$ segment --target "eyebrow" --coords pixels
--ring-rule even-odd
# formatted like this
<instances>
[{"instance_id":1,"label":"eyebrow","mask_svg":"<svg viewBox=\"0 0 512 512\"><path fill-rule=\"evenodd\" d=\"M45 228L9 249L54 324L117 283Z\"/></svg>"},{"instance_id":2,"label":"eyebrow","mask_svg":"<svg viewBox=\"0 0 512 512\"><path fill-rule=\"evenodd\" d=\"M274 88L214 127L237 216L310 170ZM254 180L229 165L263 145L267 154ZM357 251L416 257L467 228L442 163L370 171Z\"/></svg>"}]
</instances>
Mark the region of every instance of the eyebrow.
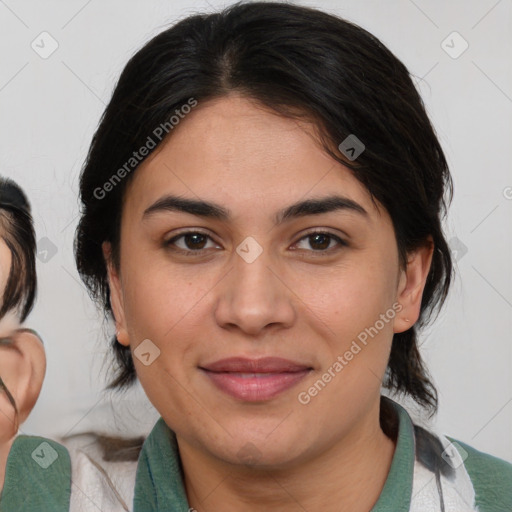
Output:
<instances>
[{"instance_id":1,"label":"eyebrow","mask_svg":"<svg viewBox=\"0 0 512 512\"><path fill-rule=\"evenodd\" d=\"M274 217L274 224L279 225L286 221L293 219L310 215L315 215L343 210L357 213L368 218L368 212L358 203L348 198L337 195L331 195L326 197L316 198L312 198L297 202L279 211ZM187 198L171 195L167 195L159 199L145 210L143 214L144 219L159 212L172 211L182 212L201 217L209 218L227 222L231 218L231 214L230 210L218 204L206 201Z\"/></svg>"}]
</instances>

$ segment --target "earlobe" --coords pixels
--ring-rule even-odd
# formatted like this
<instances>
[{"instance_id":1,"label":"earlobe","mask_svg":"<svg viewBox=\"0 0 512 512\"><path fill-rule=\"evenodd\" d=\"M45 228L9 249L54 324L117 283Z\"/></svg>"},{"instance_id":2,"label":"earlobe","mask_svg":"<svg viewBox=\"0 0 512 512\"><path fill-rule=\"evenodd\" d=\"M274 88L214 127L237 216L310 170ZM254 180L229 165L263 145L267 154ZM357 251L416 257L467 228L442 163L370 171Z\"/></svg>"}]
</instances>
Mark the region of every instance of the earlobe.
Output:
<instances>
[{"instance_id":1,"label":"earlobe","mask_svg":"<svg viewBox=\"0 0 512 512\"><path fill-rule=\"evenodd\" d=\"M431 236L426 243L414 251L408 254L408 259L406 269L402 270L399 281L397 301L401 304L402 308L395 318L394 327L394 332L399 333L408 330L419 319L423 293L430 268L432 260L434 246Z\"/></svg>"},{"instance_id":2,"label":"earlobe","mask_svg":"<svg viewBox=\"0 0 512 512\"><path fill-rule=\"evenodd\" d=\"M125 320L124 307L122 297L122 288L119 276L112 259L112 255L111 244L108 242L103 242L102 248L105 262L107 269L108 278L110 293L110 301L116 325L116 337L119 343L125 346L129 346L129 338Z\"/></svg>"}]
</instances>

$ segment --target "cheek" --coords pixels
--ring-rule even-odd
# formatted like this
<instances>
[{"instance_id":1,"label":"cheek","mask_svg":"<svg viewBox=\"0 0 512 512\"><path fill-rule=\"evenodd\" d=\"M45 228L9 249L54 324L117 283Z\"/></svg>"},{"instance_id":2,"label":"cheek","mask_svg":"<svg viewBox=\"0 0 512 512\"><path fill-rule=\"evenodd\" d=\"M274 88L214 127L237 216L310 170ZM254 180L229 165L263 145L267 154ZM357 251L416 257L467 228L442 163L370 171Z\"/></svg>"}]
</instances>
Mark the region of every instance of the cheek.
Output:
<instances>
[{"instance_id":1,"label":"cheek","mask_svg":"<svg viewBox=\"0 0 512 512\"><path fill-rule=\"evenodd\" d=\"M308 308L331 330L331 334L341 334L344 338L349 335L356 335L361 330L372 325L391 308L396 299L395 275L396 271L385 259L374 260L363 254L333 269L328 273L319 271L303 274L296 281L294 285L297 294Z\"/></svg>"},{"instance_id":2,"label":"cheek","mask_svg":"<svg viewBox=\"0 0 512 512\"><path fill-rule=\"evenodd\" d=\"M204 340L204 327L206 320L208 304L208 293L216 282L212 275L211 284L206 274L201 277L192 275L190 270L183 271L155 261L151 265L126 267L125 274L126 278L123 282L125 315L132 351L144 340L149 339L160 351L161 357L156 360L157 366L164 366L174 373L184 374L187 367L194 364L192 357L197 345Z\"/></svg>"},{"instance_id":3,"label":"cheek","mask_svg":"<svg viewBox=\"0 0 512 512\"><path fill-rule=\"evenodd\" d=\"M379 389L386 368L393 335L393 319L396 313L392 306L395 301L394 271L386 260L375 260L361 256L358 260L339 267L333 274L319 281L317 277L311 281L317 286L302 287L300 291L305 304L304 314L309 318L323 343L319 347L319 355L322 365L321 374L317 375L322 380L322 373L329 382L326 392L321 392L322 397L316 403L316 407L328 407L330 399L348 406L353 398L366 396L369 400Z\"/></svg>"},{"instance_id":4,"label":"cheek","mask_svg":"<svg viewBox=\"0 0 512 512\"><path fill-rule=\"evenodd\" d=\"M143 252L136 255L135 251L126 260L126 264L122 271L124 305L126 320L130 330L139 336L146 336L151 333L160 339L184 313L193 299L190 295L194 290L177 270L166 268L158 259Z\"/></svg>"}]
</instances>

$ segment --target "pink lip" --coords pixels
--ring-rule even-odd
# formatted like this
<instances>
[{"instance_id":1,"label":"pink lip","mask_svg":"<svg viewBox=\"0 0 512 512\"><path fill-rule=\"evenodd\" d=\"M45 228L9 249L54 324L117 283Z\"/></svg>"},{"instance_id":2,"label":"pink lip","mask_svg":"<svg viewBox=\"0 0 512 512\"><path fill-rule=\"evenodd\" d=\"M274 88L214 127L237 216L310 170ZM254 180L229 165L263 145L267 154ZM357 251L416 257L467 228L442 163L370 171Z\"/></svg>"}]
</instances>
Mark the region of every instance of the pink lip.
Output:
<instances>
[{"instance_id":1,"label":"pink lip","mask_svg":"<svg viewBox=\"0 0 512 512\"><path fill-rule=\"evenodd\" d=\"M213 382L220 390L238 399L246 401L265 401L274 397L297 384L301 380L311 371L311 367L280 358L269 358L258 359L232 358L220 360L200 368Z\"/></svg>"}]
</instances>

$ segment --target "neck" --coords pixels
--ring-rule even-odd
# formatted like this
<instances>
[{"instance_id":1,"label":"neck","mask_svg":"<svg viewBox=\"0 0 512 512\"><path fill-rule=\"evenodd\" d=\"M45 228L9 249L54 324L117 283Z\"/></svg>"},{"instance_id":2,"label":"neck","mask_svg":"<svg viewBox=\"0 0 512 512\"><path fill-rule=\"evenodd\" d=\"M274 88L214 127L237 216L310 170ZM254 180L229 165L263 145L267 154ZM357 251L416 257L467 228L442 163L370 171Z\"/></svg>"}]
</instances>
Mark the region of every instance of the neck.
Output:
<instances>
[{"instance_id":1,"label":"neck","mask_svg":"<svg viewBox=\"0 0 512 512\"><path fill-rule=\"evenodd\" d=\"M393 457L396 441L386 436L379 426L379 403L377 408L346 435L323 453L285 469L256 469L220 462L193 448L182 439L177 438L185 476L185 486L190 506L198 511L217 510L232 512L243 510L249 512L263 512L270 508L286 512L309 510L321 510L325 512L348 510L352 512L367 512L375 505L384 486Z\"/></svg>"}]
</instances>

